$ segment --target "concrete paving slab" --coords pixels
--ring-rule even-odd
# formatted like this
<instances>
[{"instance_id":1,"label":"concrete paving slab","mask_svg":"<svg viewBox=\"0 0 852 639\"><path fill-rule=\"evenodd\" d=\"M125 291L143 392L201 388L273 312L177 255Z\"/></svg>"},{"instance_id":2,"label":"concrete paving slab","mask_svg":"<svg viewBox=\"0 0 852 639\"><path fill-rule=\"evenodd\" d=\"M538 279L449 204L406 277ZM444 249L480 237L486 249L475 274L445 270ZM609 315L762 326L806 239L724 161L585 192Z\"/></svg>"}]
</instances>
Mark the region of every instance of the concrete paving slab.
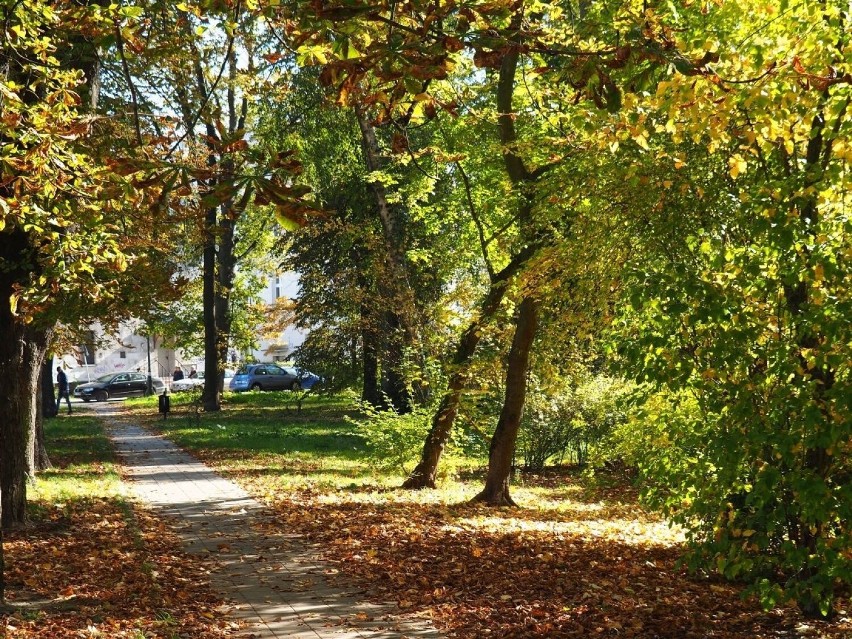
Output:
<instances>
[{"instance_id":1,"label":"concrete paving slab","mask_svg":"<svg viewBox=\"0 0 852 639\"><path fill-rule=\"evenodd\" d=\"M212 587L231 603L227 610L228 616L245 624L242 636L261 639L440 639L441 635L427 620L404 618L395 604L381 605L369 602L356 591L329 582L317 549L291 533L270 534L275 515L235 483L221 477L208 467L164 438L121 419L114 406L106 405L97 411L105 421L136 498L164 516L183 541L186 551L203 557L210 565Z\"/></svg>"}]
</instances>

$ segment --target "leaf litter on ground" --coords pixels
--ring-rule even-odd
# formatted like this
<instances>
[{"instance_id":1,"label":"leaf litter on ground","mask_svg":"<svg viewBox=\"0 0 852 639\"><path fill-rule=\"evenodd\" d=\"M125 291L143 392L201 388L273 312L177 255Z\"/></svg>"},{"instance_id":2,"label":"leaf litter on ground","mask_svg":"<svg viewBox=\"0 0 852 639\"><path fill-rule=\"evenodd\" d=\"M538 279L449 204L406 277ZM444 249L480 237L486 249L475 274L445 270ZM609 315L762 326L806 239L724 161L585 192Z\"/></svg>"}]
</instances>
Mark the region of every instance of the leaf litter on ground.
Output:
<instances>
[{"instance_id":1,"label":"leaf litter on ground","mask_svg":"<svg viewBox=\"0 0 852 639\"><path fill-rule=\"evenodd\" d=\"M851 639L850 600L840 600L841 615L833 623L804 620L792 604L764 612L753 598L742 598L742 588L709 576L690 575L677 564L684 547L683 533L639 506L636 490L616 476L604 485L572 472L527 477L512 492L523 508L498 509L466 504L480 488L481 475L466 481L446 480L438 491L405 491L393 488L402 480L358 471L329 452L327 459L284 450L279 454L193 442L190 450L276 510L276 519L265 523L272 533L300 534L320 548L334 578L361 586L379 601L395 600L404 614L429 618L449 637L551 638L600 637L734 639L813 637ZM270 415L281 432L292 415ZM166 433L183 445L179 427Z\"/></svg>"}]
</instances>

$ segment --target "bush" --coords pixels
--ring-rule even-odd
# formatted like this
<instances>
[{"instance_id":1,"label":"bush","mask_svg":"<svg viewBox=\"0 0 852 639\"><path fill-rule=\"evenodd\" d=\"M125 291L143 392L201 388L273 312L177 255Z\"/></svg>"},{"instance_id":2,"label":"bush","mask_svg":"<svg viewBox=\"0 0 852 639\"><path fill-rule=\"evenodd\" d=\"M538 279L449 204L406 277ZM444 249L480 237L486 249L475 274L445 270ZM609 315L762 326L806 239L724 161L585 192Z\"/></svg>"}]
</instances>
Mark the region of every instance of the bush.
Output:
<instances>
[{"instance_id":1,"label":"bush","mask_svg":"<svg viewBox=\"0 0 852 639\"><path fill-rule=\"evenodd\" d=\"M635 459L648 481L645 498L687 529L693 549L688 561L693 568L713 569L727 578L748 581L767 608L786 600L795 600L805 615L831 617L834 594L852 586L852 456L849 451L852 434L852 344L849 286L852 261L837 256L849 254L849 217L826 215L814 229L800 229L797 215L784 218L784 234L755 213L746 218L741 242L732 242L733 233L704 233L686 240L690 258L682 263L660 263L653 273L640 264L629 306L621 311L619 351L638 379L659 389L639 411L620 438L624 448L636 447ZM800 249L816 237L824 238L807 252ZM794 305L796 291L809 292Z\"/></svg>"},{"instance_id":2,"label":"bush","mask_svg":"<svg viewBox=\"0 0 852 639\"><path fill-rule=\"evenodd\" d=\"M363 437L368 447L368 457L371 463L379 468L391 469L407 475L413 468L419 458L426 435L429 431L433 409L429 407L418 407L404 415L392 410L381 410L368 404L362 404L361 408L365 418L361 420L348 419L355 427L353 434Z\"/></svg>"},{"instance_id":3,"label":"bush","mask_svg":"<svg viewBox=\"0 0 852 639\"><path fill-rule=\"evenodd\" d=\"M519 437L519 447L526 470L541 470L550 461L560 464L567 459L583 466L592 458L596 461L607 461L605 443L615 427L625 420L623 400L634 388L624 381L603 375L588 375L578 383L567 379L555 391L533 386L528 397L522 431Z\"/></svg>"}]
</instances>

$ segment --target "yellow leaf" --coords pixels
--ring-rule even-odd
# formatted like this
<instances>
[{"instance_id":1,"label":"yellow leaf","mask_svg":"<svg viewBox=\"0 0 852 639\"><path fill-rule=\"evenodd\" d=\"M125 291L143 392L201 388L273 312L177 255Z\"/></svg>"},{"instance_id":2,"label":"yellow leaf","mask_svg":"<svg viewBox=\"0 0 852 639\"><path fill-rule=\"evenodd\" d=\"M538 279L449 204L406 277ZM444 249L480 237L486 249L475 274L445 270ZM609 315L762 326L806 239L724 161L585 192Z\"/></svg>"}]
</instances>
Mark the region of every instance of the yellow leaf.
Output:
<instances>
[{"instance_id":1,"label":"yellow leaf","mask_svg":"<svg viewBox=\"0 0 852 639\"><path fill-rule=\"evenodd\" d=\"M820 282L824 280L824 266L820 264L815 267L814 272L814 278L816 282Z\"/></svg>"},{"instance_id":2,"label":"yellow leaf","mask_svg":"<svg viewBox=\"0 0 852 639\"><path fill-rule=\"evenodd\" d=\"M729 159L729 172L732 178L735 179L746 171L747 167L747 162L741 155L736 154Z\"/></svg>"}]
</instances>

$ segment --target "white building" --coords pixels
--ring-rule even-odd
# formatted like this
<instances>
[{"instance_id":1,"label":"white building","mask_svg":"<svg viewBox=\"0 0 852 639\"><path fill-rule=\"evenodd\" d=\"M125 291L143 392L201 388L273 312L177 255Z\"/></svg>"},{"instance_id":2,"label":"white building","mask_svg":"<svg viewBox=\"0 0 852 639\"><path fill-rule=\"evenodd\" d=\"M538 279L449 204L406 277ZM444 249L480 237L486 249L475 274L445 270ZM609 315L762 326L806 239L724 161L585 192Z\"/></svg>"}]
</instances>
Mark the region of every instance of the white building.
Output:
<instances>
[{"instance_id":1,"label":"white building","mask_svg":"<svg viewBox=\"0 0 852 639\"><path fill-rule=\"evenodd\" d=\"M59 357L56 365L61 365L65 370L70 382L84 382L108 373L124 371L139 371L147 373L150 353L150 372L153 377L170 378L176 362L183 365L178 352L173 349L164 347L162 338L157 337L147 338L136 333L139 323L133 320L120 324L116 334L107 333L100 324L96 323L90 327L88 339L83 343L76 345L71 352Z\"/></svg>"},{"instance_id":2,"label":"white building","mask_svg":"<svg viewBox=\"0 0 852 639\"><path fill-rule=\"evenodd\" d=\"M243 359L249 357L254 360L262 362L275 361L285 362L289 360L294 350L304 342L306 335L304 331L292 325L288 325L273 339L259 339L257 348L250 353L243 353ZM300 290L297 274L292 272L273 274L267 278L267 285L262 294L262 301L269 307L275 306L282 299L294 300L298 298Z\"/></svg>"},{"instance_id":3,"label":"white building","mask_svg":"<svg viewBox=\"0 0 852 639\"><path fill-rule=\"evenodd\" d=\"M131 320L120 325L117 335L108 334L98 322L90 327L87 343L77 345L71 352L59 357L56 365L63 365L70 382L84 382L108 373L123 371L149 372L148 365L150 350L150 374L155 377L170 379L176 365L181 367L186 375L194 368L204 370L204 357L188 356L180 349L163 347L163 338L156 336L149 339L136 333L140 322ZM306 336L305 332L291 325L286 327L273 339L258 339L258 348L248 353L236 354L241 360L250 359L261 362L272 361L287 362L296 348L302 344ZM271 308L282 298L295 299L299 293L298 276L294 273L272 274L267 277L267 285L262 294L262 301ZM228 361L229 368L235 362Z\"/></svg>"}]
</instances>

